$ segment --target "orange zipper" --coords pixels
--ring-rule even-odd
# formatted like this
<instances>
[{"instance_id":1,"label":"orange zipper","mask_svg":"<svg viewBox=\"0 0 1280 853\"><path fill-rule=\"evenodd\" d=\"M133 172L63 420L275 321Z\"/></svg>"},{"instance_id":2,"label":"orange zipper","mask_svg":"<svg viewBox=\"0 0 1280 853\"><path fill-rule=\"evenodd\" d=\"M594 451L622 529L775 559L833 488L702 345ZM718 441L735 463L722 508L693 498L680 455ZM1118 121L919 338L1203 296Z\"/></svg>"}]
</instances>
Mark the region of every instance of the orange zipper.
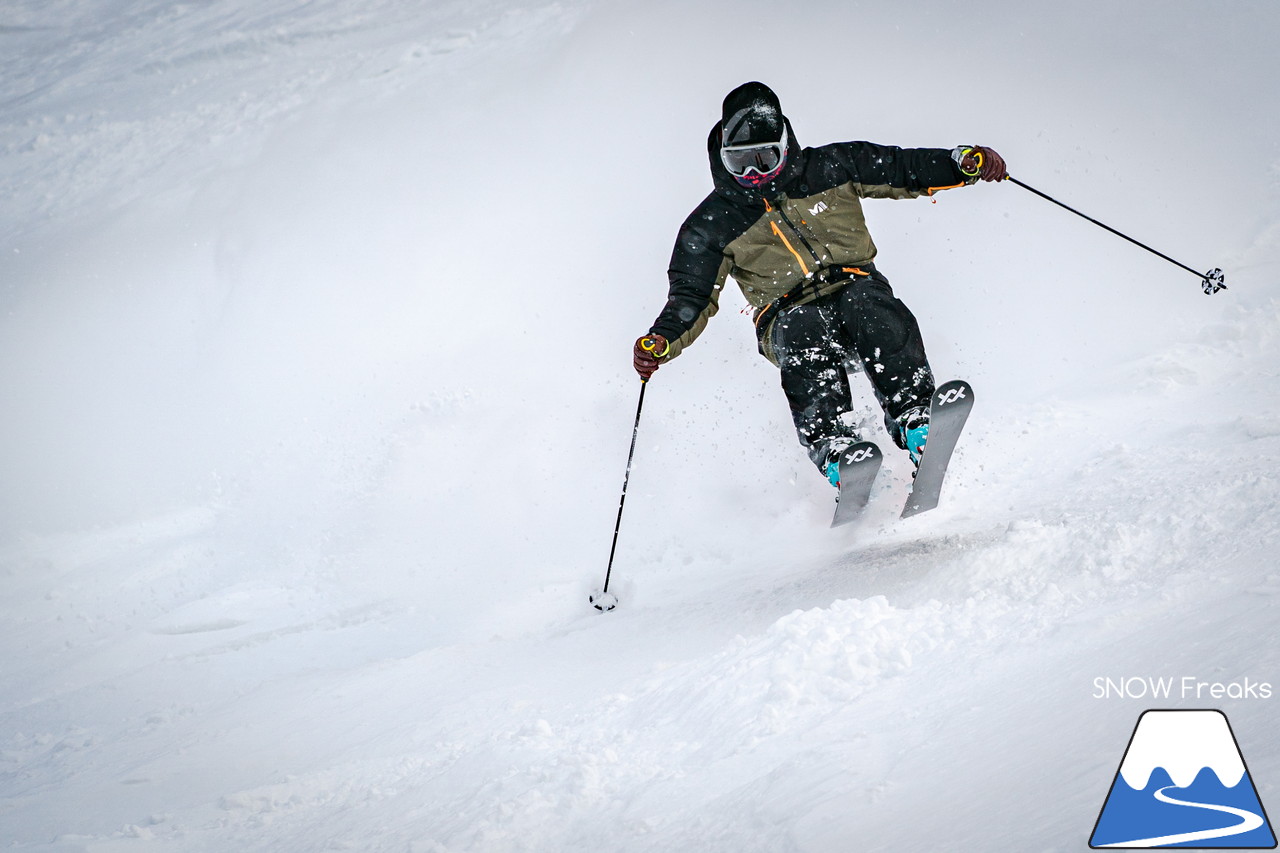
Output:
<instances>
[{"instance_id":1,"label":"orange zipper","mask_svg":"<svg viewBox=\"0 0 1280 853\"><path fill-rule=\"evenodd\" d=\"M778 226L776 222L772 221L770 223L773 233L778 236L788 250L796 260L806 277L810 275L809 269L798 252L794 248Z\"/></svg>"}]
</instances>

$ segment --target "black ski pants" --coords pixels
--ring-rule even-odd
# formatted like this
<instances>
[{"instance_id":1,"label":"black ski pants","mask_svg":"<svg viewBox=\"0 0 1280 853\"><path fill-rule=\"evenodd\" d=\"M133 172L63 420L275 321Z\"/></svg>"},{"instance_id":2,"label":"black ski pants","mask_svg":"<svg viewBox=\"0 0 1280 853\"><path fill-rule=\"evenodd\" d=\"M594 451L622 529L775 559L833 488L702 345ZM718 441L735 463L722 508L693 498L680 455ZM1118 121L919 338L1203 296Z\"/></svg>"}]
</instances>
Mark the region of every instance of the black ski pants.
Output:
<instances>
[{"instance_id":1,"label":"black ski pants","mask_svg":"<svg viewBox=\"0 0 1280 853\"><path fill-rule=\"evenodd\" d=\"M855 426L844 417L852 408L852 396L845 364L857 360L861 364L884 411L886 427L894 441L904 446L897 420L910 409L928 405L935 388L918 323L905 304L895 297L887 280L877 271L817 300L786 309L774 321L771 332L773 349L781 370L781 381L801 444L807 448L810 457L824 474L829 450L859 439Z\"/></svg>"}]
</instances>

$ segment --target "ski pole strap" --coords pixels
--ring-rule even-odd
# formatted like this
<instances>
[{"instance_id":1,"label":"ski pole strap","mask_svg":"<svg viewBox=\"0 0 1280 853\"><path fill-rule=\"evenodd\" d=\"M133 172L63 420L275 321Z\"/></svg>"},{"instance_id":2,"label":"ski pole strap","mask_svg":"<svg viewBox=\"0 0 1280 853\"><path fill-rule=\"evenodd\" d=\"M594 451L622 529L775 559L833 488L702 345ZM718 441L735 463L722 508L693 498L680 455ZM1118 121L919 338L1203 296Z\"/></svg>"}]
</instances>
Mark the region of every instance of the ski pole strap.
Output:
<instances>
[{"instance_id":1,"label":"ski pole strap","mask_svg":"<svg viewBox=\"0 0 1280 853\"><path fill-rule=\"evenodd\" d=\"M666 342L662 352L655 352L658 348L658 341L651 337L645 336L640 339L639 344L642 350L651 354L658 358L664 357L670 353L671 346L669 341Z\"/></svg>"},{"instance_id":2,"label":"ski pole strap","mask_svg":"<svg viewBox=\"0 0 1280 853\"><path fill-rule=\"evenodd\" d=\"M960 172L967 177L975 177L979 175L984 161L984 156L981 150L973 146L958 146L952 153L952 158ZM965 168L964 163L965 157L973 156L975 167L971 170Z\"/></svg>"}]
</instances>

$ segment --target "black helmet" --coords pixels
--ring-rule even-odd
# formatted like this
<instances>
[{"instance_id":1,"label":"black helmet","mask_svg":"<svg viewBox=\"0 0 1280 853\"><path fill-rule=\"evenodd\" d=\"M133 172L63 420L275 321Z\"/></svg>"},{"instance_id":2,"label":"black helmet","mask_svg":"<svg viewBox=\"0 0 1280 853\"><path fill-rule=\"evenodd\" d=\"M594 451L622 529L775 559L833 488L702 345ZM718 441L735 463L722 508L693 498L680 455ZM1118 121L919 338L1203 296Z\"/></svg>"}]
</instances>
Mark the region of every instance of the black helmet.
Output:
<instances>
[{"instance_id":1,"label":"black helmet","mask_svg":"<svg viewBox=\"0 0 1280 853\"><path fill-rule=\"evenodd\" d=\"M720 130L721 160L727 170L743 186L759 186L779 175L785 163L788 143L786 121L776 95L770 88L759 82L750 82L738 87L728 94L723 103Z\"/></svg>"}]
</instances>

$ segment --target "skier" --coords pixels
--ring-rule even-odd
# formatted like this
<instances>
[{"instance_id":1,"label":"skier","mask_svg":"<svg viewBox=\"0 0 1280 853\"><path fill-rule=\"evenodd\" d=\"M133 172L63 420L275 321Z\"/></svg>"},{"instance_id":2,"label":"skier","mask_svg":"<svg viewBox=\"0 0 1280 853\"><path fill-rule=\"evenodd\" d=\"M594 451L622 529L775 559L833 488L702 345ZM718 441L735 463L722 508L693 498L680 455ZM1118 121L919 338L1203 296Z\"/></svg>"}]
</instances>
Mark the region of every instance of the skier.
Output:
<instances>
[{"instance_id":1,"label":"skier","mask_svg":"<svg viewBox=\"0 0 1280 853\"><path fill-rule=\"evenodd\" d=\"M718 309L719 292L731 274L753 308L760 353L781 369L781 381L801 444L819 470L838 486L840 453L860 440L848 417L852 401L845 364L857 358L873 386L891 438L918 465L928 434L929 402L935 387L917 321L873 263L877 251L867 230L860 198L909 198L1006 177L1005 161L991 148L964 145L951 149L907 149L851 141L802 150L773 90L761 83L751 81L731 91L723 101L721 119L710 131L707 146L715 189L691 213L680 228L669 268L669 292L665 308L633 348L633 365L643 380L693 342Z\"/></svg>"}]
</instances>

